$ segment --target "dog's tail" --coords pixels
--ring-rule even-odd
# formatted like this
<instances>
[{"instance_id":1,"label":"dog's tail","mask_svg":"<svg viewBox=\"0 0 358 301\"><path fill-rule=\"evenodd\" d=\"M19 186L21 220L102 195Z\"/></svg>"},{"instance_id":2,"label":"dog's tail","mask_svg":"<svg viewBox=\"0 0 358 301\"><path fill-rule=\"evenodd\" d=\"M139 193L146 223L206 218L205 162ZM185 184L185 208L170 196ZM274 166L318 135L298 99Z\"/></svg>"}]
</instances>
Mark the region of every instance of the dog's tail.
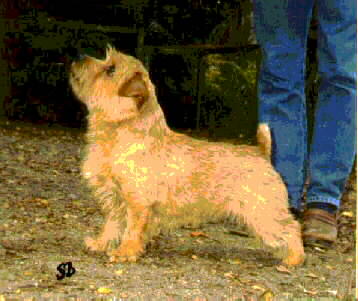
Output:
<instances>
[{"instance_id":1,"label":"dog's tail","mask_svg":"<svg viewBox=\"0 0 358 301\"><path fill-rule=\"evenodd\" d=\"M272 147L272 142L270 129L268 124L266 123L261 123L258 125L257 134L257 139L258 145L260 149L266 158L270 161L271 161Z\"/></svg>"}]
</instances>

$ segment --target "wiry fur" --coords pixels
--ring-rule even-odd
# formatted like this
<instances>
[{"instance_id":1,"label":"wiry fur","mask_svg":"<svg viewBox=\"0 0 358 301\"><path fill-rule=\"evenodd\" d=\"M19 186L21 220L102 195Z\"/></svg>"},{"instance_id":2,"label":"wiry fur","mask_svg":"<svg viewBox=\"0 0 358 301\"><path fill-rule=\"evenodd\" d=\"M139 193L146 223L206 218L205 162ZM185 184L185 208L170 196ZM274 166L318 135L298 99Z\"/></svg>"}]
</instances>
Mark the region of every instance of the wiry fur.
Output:
<instances>
[{"instance_id":1,"label":"wiry fur","mask_svg":"<svg viewBox=\"0 0 358 301\"><path fill-rule=\"evenodd\" d=\"M106 60L102 60L86 57L72 66L70 82L75 93L87 106L89 111L89 124L87 153L82 166L83 175L93 188L106 216L106 221L102 232L96 239L88 238L86 242L88 248L94 251L107 251L113 261L134 261L144 252L146 241L161 230L171 229L189 223L194 225L231 215L243 220L261 240L288 264L294 265L302 263L304 256L299 224L288 211L287 193L284 184L269 162L270 145L263 146L264 154L258 147L201 141L172 131L167 125L162 111L157 101L154 88L147 72L139 61L108 47ZM118 239L122 240L118 248L111 250L110 242ZM270 134L264 129L264 135Z\"/></svg>"}]
</instances>

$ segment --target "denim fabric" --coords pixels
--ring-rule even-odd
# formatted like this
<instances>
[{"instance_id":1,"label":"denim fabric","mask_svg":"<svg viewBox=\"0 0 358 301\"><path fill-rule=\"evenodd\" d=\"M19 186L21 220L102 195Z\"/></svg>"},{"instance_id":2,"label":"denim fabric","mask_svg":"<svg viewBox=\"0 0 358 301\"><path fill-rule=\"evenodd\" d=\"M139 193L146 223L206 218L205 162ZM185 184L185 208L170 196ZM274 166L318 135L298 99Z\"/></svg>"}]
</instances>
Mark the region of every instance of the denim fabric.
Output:
<instances>
[{"instance_id":1,"label":"denim fabric","mask_svg":"<svg viewBox=\"0 0 358 301\"><path fill-rule=\"evenodd\" d=\"M316 107L312 143L308 154L307 139L307 126L305 100L305 63L307 35L312 14L314 0L254 0L254 13L256 36L262 50L263 56L258 85L259 109L259 120L270 124L273 141L273 164L284 180L288 189L290 204L293 208L300 209L305 179L309 175L310 182L307 192L307 202L326 202L339 207L345 182L351 170L356 151L356 7L356 0L323 0L317 1L318 20L319 24L318 35L318 53L320 82L318 102Z\"/></svg>"}]
</instances>

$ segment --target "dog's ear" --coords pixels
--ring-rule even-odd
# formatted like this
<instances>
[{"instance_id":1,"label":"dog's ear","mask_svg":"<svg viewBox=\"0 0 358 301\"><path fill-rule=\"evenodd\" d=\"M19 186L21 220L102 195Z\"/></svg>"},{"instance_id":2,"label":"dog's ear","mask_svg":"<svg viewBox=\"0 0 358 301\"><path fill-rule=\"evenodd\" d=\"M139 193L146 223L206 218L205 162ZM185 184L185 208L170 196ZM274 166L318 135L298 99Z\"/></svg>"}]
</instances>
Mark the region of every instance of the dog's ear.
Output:
<instances>
[{"instance_id":1,"label":"dog's ear","mask_svg":"<svg viewBox=\"0 0 358 301\"><path fill-rule=\"evenodd\" d=\"M143 75L139 72L137 72L132 78L125 83L119 91L119 96L124 97L132 97L145 99L148 95L148 90L145 83L143 79Z\"/></svg>"}]
</instances>

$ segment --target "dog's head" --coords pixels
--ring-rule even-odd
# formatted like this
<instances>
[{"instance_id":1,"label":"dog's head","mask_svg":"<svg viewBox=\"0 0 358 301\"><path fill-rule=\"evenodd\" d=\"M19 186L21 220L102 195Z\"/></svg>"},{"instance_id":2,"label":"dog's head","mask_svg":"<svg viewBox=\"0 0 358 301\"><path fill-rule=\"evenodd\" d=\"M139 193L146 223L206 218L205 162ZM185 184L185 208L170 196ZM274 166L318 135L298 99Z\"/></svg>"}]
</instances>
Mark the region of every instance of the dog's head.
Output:
<instances>
[{"instance_id":1,"label":"dog's head","mask_svg":"<svg viewBox=\"0 0 358 301\"><path fill-rule=\"evenodd\" d=\"M80 100L86 104L90 113L98 113L102 116L104 120L111 122L120 122L138 117L143 110L149 109L148 106L156 104L155 91L148 74L141 62L133 57L124 54L109 46L106 52L106 58L102 60L87 56L82 56L76 61L72 63L70 75L70 83L75 94Z\"/></svg>"}]
</instances>

